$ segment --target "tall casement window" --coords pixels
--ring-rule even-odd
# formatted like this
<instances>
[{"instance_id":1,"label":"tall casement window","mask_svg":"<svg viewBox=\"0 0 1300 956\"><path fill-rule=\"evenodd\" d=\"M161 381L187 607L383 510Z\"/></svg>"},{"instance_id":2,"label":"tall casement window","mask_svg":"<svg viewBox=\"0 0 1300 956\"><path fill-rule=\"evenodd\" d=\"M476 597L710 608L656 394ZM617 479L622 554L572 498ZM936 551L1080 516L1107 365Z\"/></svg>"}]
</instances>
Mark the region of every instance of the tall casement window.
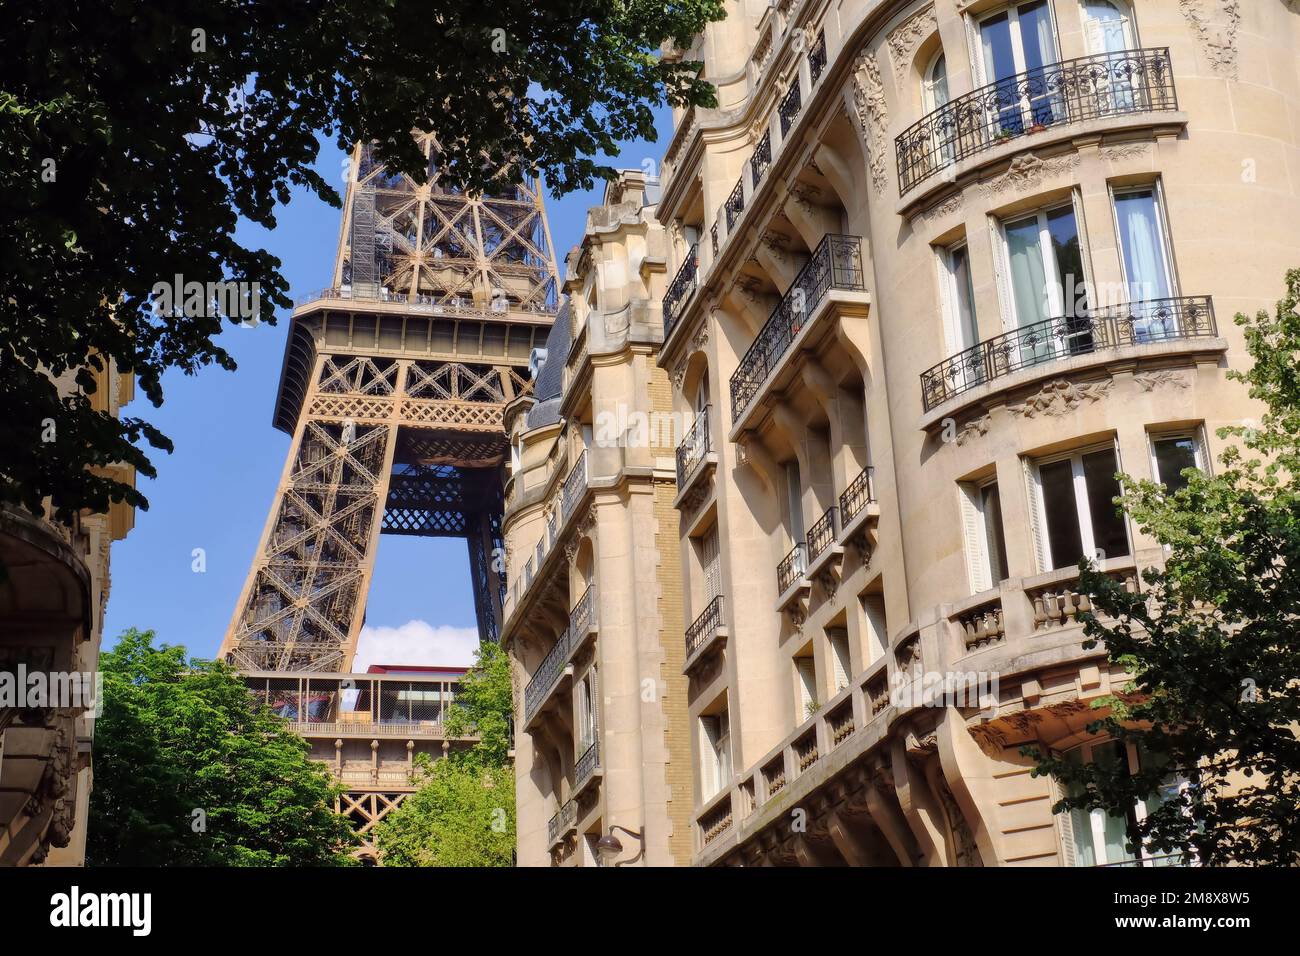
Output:
<instances>
[{"instance_id":1,"label":"tall casement window","mask_svg":"<svg viewBox=\"0 0 1300 956\"><path fill-rule=\"evenodd\" d=\"M971 593L979 593L989 589L1009 576L1003 528L1002 511L999 487L994 478L980 482L968 482L961 486L961 502L964 522L968 573L970 578Z\"/></svg>"},{"instance_id":2,"label":"tall casement window","mask_svg":"<svg viewBox=\"0 0 1300 956\"><path fill-rule=\"evenodd\" d=\"M1153 471L1156 480L1164 485L1172 493L1186 486L1188 478L1182 473L1188 469L1208 471L1208 464L1200 435L1198 430L1161 433L1153 433L1150 437Z\"/></svg>"},{"instance_id":3,"label":"tall casement window","mask_svg":"<svg viewBox=\"0 0 1300 956\"><path fill-rule=\"evenodd\" d=\"M579 683L576 697L577 739L577 752L580 757L596 740L598 726L596 703L596 671L593 666Z\"/></svg>"},{"instance_id":4,"label":"tall casement window","mask_svg":"<svg viewBox=\"0 0 1300 956\"><path fill-rule=\"evenodd\" d=\"M788 528L792 545L804 541L805 537L802 503L802 489L800 469L797 461L791 461L785 465L785 480L787 496L788 522Z\"/></svg>"},{"instance_id":5,"label":"tall casement window","mask_svg":"<svg viewBox=\"0 0 1300 956\"><path fill-rule=\"evenodd\" d=\"M700 715L700 724L702 764L701 780L705 800L709 799L729 785L732 774L729 716L725 703L716 713Z\"/></svg>"},{"instance_id":6,"label":"tall casement window","mask_svg":"<svg viewBox=\"0 0 1300 956\"><path fill-rule=\"evenodd\" d=\"M1138 47L1136 28L1128 4L1120 0L1083 0L1082 7L1086 47L1090 54L1118 54Z\"/></svg>"},{"instance_id":7,"label":"tall casement window","mask_svg":"<svg viewBox=\"0 0 1300 956\"><path fill-rule=\"evenodd\" d=\"M937 250L939 263L940 283L946 318L949 354L954 354L978 344L979 337L969 252L967 244L963 241Z\"/></svg>"},{"instance_id":8,"label":"tall casement window","mask_svg":"<svg viewBox=\"0 0 1300 956\"><path fill-rule=\"evenodd\" d=\"M1020 336L1018 353L1007 357L1007 362L1030 366L1059 356L1091 351L1094 342L1086 317L1090 308L1083 243L1073 199L1024 216L1007 219L1000 224L1000 268L1004 297L1004 323L1014 329L1037 328ZM1056 319L1053 325L1038 325Z\"/></svg>"},{"instance_id":9,"label":"tall casement window","mask_svg":"<svg viewBox=\"0 0 1300 956\"><path fill-rule=\"evenodd\" d=\"M1145 801L1136 802L1124 815L1110 814L1101 809L1075 810L1057 816L1066 866L1159 866L1184 865L1178 855L1154 855L1139 847L1132 853L1127 848L1126 827L1131 822L1140 822L1162 804L1177 797L1187 786L1185 778L1170 774L1163 783L1159 793ZM1148 764L1151 756L1135 745L1112 740L1084 744L1065 754L1066 761L1078 765L1091 763L1123 769L1128 774L1134 774Z\"/></svg>"},{"instance_id":10,"label":"tall casement window","mask_svg":"<svg viewBox=\"0 0 1300 956\"><path fill-rule=\"evenodd\" d=\"M1050 6L1047 0L1034 0L1011 5L978 20L979 55L976 64L983 84L999 84L996 99L997 116L992 119L995 133L1002 131L1017 135L1036 125L1049 125L1064 119L1064 105L1050 83L1043 82L1043 70L1059 61Z\"/></svg>"},{"instance_id":11,"label":"tall casement window","mask_svg":"<svg viewBox=\"0 0 1300 956\"><path fill-rule=\"evenodd\" d=\"M827 629L827 636L836 694L849 685L852 671L851 661L847 631L841 628Z\"/></svg>"},{"instance_id":12,"label":"tall casement window","mask_svg":"<svg viewBox=\"0 0 1300 956\"><path fill-rule=\"evenodd\" d=\"M700 555L704 587L703 608L707 608L710 603L721 594L720 550L718 528L715 523L700 539Z\"/></svg>"},{"instance_id":13,"label":"tall casement window","mask_svg":"<svg viewBox=\"0 0 1300 956\"><path fill-rule=\"evenodd\" d=\"M1169 298L1177 295L1168 235L1159 186L1154 184L1149 186L1114 190L1113 194L1117 236L1119 241L1125 286L1129 302L1135 303ZM1138 310L1133 332L1135 339L1139 341L1158 339L1176 332L1176 321L1171 314L1168 318L1153 316L1147 310Z\"/></svg>"},{"instance_id":14,"label":"tall casement window","mask_svg":"<svg viewBox=\"0 0 1300 956\"><path fill-rule=\"evenodd\" d=\"M798 713L796 717L796 724L801 723L811 715L818 700L815 665L815 660L810 651L804 656L798 656L793 658L796 679L798 690Z\"/></svg>"},{"instance_id":15,"label":"tall casement window","mask_svg":"<svg viewBox=\"0 0 1300 956\"><path fill-rule=\"evenodd\" d=\"M1125 522L1112 500L1121 492L1115 476L1119 469L1116 453L1112 444L1036 461L1028 465L1032 504L1032 527L1041 570L1075 567L1083 557L1101 560L1127 555L1131 551Z\"/></svg>"},{"instance_id":16,"label":"tall casement window","mask_svg":"<svg viewBox=\"0 0 1300 956\"><path fill-rule=\"evenodd\" d=\"M937 110L949 102L949 90L945 55L942 50L935 55L925 73L922 84L922 99L924 112L929 113ZM955 130L949 128L947 124L940 123L935 125L933 136L933 144L936 159L940 165L947 165L954 161L955 155L952 139Z\"/></svg>"}]
</instances>

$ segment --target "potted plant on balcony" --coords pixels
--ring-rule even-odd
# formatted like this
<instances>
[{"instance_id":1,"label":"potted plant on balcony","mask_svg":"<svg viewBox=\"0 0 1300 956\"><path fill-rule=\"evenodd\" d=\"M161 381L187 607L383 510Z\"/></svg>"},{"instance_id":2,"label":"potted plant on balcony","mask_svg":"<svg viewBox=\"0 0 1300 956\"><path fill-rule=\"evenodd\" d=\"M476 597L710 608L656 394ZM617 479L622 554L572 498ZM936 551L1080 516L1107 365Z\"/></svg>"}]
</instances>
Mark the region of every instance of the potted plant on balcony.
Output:
<instances>
[{"instance_id":1,"label":"potted plant on balcony","mask_svg":"<svg viewBox=\"0 0 1300 956\"><path fill-rule=\"evenodd\" d=\"M1014 131L1005 127L1001 127L994 137L995 143L1000 144L1007 142L1016 135Z\"/></svg>"}]
</instances>

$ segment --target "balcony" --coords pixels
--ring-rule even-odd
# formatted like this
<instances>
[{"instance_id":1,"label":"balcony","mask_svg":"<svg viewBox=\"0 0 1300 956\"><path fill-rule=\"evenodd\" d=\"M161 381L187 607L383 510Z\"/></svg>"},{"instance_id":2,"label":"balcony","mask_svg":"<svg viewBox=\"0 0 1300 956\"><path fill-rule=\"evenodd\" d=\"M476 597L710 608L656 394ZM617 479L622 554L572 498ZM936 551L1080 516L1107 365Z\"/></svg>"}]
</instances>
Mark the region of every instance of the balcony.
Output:
<instances>
[{"instance_id":1,"label":"balcony","mask_svg":"<svg viewBox=\"0 0 1300 956\"><path fill-rule=\"evenodd\" d=\"M896 138L896 154L901 196L957 163L1016 138L1081 121L1155 111L1177 111L1178 105L1168 48L1154 48L1101 54L1075 59L1018 74L980 88L947 103L923 117Z\"/></svg>"},{"instance_id":2,"label":"balcony","mask_svg":"<svg viewBox=\"0 0 1300 956\"><path fill-rule=\"evenodd\" d=\"M711 600L704 610L686 631L685 638L685 661L682 672L688 673L694 669L698 663L715 650L725 645L727 634L726 628L723 622L724 599L721 594Z\"/></svg>"},{"instance_id":3,"label":"balcony","mask_svg":"<svg viewBox=\"0 0 1300 956\"><path fill-rule=\"evenodd\" d=\"M756 145L753 153L749 161L751 169L751 180L756 189L772 162L771 134L769 129L763 135Z\"/></svg>"},{"instance_id":4,"label":"balcony","mask_svg":"<svg viewBox=\"0 0 1300 956\"><path fill-rule=\"evenodd\" d=\"M825 35L824 31L819 31L817 40L808 53L808 59L811 81L814 86L820 78L827 64L827 55Z\"/></svg>"},{"instance_id":5,"label":"balcony","mask_svg":"<svg viewBox=\"0 0 1300 956\"><path fill-rule=\"evenodd\" d=\"M596 633L597 623L594 586L589 586L578 600L570 614L569 624L537 668L525 689L524 698L525 726L531 728L534 719L542 710L554 691L559 687L564 677L571 674L570 663L574 654L588 638Z\"/></svg>"},{"instance_id":6,"label":"balcony","mask_svg":"<svg viewBox=\"0 0 1300 956\"><path fill-rule=\"evenodd\" d=\"M809 567L815 566L823 555L829 553L828 549L835 542L838 528L838 509L832 505L812 526L806 534L806 547Z\"/></svg>"},{"instance_id":7,"label":"balcony","mask_svg":"<svg viewBox=\"0 0 1300 956\"><path fill-rule=\"evenodd\" d=\"M566 523L588 488L587 473L588 453L584 449L574 466L566 477L561 490L561 521Z\"/></svg>"},{"instance_id":8,"label":"balcony","mask_svg":"<svg viewBox=\"0 0 1300 956\"><path fill-rule=\"evenodd\" d=\"M807 569L807 556L806 543L800 540L777 566L777 576L779 603L782 608L788 605L796 592L805 585L804 576Z\"/></svg>"},{"instance_id":9,"label":"balcony","mask_svg":"<svg viewBox=\"0 0 1300 956\"><path fill-rule=\"evenodd\" d=\"M699 263L698 256L698 244L692 244L685 259L664 296L663 302L664 338L667 339L683 312L698 284Z\"/></svg>"},{"instance_id":10,"label":"balcony","mask_svg":"<svg viewBox=\"0 0 1300 956\"><path fill-rule=\"evenodd\" d=\"M1147 300L1092 310L1086 315L1056 318L1028 325L980 343L936 365L920 375L923 407L927 413L956 396L1021 370L1084 355L1122 348L1218 337L1212 299L1205 296Z\"/></svg>"},{"instance_id":11,"label":"balcony","mask_svg":"<svg viewBox=\"0 0 1300 956\"><path fill-rule=\"evenodd\" d=\"M839 518L846 537L860 517L867 513L870 505L875 504L877 500L874 491L874 469L870 466L866 466L839 497Z\"/></svg>"},{"instance_id":12,"label":"balcony","mask_svg":"<svg viewBox=\"0 0 1300 956\"><path fill-rule=\"evenodd\" d=\"M865 279L861 259L860 237L829 234L822 239L750 346L730 380L731 405L733 422L738 422L830 289L865 291Z\"/></svg>"},{"instance_id":13,"label":"balcony","mask_svg":"<svg viewBox=\"0 0 1300 956\"><path fill-rule=\"evenodd\" d=\"M788 135L790 129L797 118L802 107L802 97L797 74L796 74L789 89L780 102L778 108L778 114L781 134L783 141Z\"/></svg>"},{"instance_id":14,"label":"balcony","mask_svg":"<svg viewBox=\"0 0 1300 956\"><path fill-rule=\"evenodd\" d=\"M577 805L575 800L571 799L564 803L548 822L548 842L553 850L575 828L577 815Z\"/></svg>"},{"instance_id":15,"label":"balcony","mask_svg":"<svg viewBox=\"0 0 1300 956\"><path fill-rule=\"evenodd\" d=\"M575 767L575 796L581 794L594 781L598 779L601 769L599 747L599 739L590 742L579 758Z\"/></svg>"},{"instance_id":16,"label":"balcony","mask_svg":"<svg viewBox=\"0 0 1300 956\"><path fill-rule=\"evenodd\" d=\"M716 466L717 455L712 451L710 425L711 405L707 405L698 415L676 450L676 467L678 498L684 498L698 476L703 474L705 463Z\"/></svg>"},{"instance_id":17,"label":"balcony","mask_svg":"<svg viewBox=\"0 0 1300 956\"><path fill-rule=\"evenodd\" d=\"M733 230L736 222L744 208L743 175L736 183L726 200L724 204L724 209L728 233L729 235Z\"/></svg>"}]
</instances>

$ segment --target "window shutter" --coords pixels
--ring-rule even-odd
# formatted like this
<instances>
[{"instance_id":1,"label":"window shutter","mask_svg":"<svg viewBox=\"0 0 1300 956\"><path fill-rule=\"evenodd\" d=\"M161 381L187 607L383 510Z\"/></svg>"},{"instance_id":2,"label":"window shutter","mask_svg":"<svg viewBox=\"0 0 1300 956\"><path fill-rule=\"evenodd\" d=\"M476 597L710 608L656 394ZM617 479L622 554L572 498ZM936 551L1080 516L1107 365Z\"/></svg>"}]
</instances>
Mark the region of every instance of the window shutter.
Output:
<instances>
[{"instance_id":1,"label":"window shutter","mask_svg":"<svg viewBox=\"0 0 1300 956\"><path fill-rule=\"evenodd\" d=\"M1072 192L1072 202L1076 220L1083 274L1080 280L1086 283L1090 311L1106 304L1097 302L1097 290L1094 283L1088 234L1088 225L1085 217L1081 191L1076 187ZM1075 314L1072 306L1078 298L1078 290L1072 290L1074 300L1067 303L1066 314Z\"/></svg>"},{"instance_id":2,"label":"window shutter","mask_svg":"<svg viewBox=\"0 0 1300 956\"><path fill-rule=\"evenodd\" d=\"M1063 865L1067 867L1077 867L1076 847L1071 816L1069 812L1054 814L1058 837L1060 842ZM1051 807L1064 796L1056 780L1049 776L1049 799Z\"/></svg>"},{"instance_id":3,"label":"window shutter","mask_svg":"<svg viewBox=\"0 0 1300 956\"><path fill-rule=\"evenodd\" d=\"M962 514L968 578L972 594L982 593L992 587L991 576L984 546L983 519L976 497L978 490L975 485L967 483L960 486L960 501Z\"/></svg>"},{"instance_id":4,"label":"window shutter","mask_svg":"<svg viewBox=\"0 0 1300 956\"><path fill-rule=\"evenodd\" d=\"M975 88L985 85L989 82L985 74L982 50L978 25L973 16L968 14L965 18L965 24L967 36L967 48L969 52L971 68Z\"/></svg>"},{"instance_id":5,"label":"window shutter","mask_svg":"<svg viewBox=\"0 0 1300 956\"><path fill-rule=\"evenodd\" d=\"M815 685L815 661L811 658L796 658L796 665L799 677L801 699L798 723L802 723L808 716L808 708L814 699L813 692Z\"/></svg>"},{"instance_id":6,"label":"window shutter","mask_svg":"<svg viewBox=\"0 0 1300 956\"><path fill-rule=\"evenodd\" d=\"M716 524L703 538L703 555L705 586L705 607L720 595L719 540Z\"/></svg>"},{"instance_id":7,"label":"window shutter","mask_svg":"<svg viewBox=\"0 0 1300 956\"><path fill-rule=\"evenodd\" d=\"M952 295L953 283L949 254L948 250L938 248L934 250L938 281L939 299L947 344L946 352L949 356L961 350L960 341L957 331L956 308Z\"/></svg>"},{"instance_id":8,"label":"window shutter","mask_svg":"<svg viewBox=\"0 0 1300 956\"><path fill-rule=\"evenodd\" d=\"M847 633L833 632L829 640L836 692L848 686L849 682L847 656L848 658Z\"/></svg>"},{"instance_id":9,"label":"window shutter","mask_svg":"<svg viewBox=\"0 0 1300 956\"><path fill-rule=\"evenodd\" d=\"M1038 470L1026 459L1023 463L1028 497L1028 508L1030 532L1039 572L1051 571L1051 560L1042 521L1042 511L1043 505Z\"/></svg>"},{"instance_id":10,"label":"window shutter","mask_svg":"<svg viewBox=\"0 0 1300 956\"><path fill-rule=\"evenodd\" d=\"M989 221L991 242L994 255L995 277L1003 330L1010 331L1015 328L1015 319L1010 296L1010 291L1007 277L1009 269L1005 238L1000 224L997 220L990 217Z\"/></svg>"}]
</instances>

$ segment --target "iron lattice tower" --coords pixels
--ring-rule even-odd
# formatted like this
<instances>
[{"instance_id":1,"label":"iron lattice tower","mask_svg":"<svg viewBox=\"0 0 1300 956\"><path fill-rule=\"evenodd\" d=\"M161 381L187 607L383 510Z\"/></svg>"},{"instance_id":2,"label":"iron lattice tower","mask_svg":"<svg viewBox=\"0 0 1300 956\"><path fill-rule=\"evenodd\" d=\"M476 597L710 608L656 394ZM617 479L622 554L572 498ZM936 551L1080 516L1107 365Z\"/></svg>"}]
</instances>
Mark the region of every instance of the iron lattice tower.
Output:
<instances>
[{"instance_id":1,"label":"iron lattice tower","mask_svg":"<svg viewBox=\"0 0 1300 956\"><path fill-rule=\"evenodd\" d=\"M273 424L294 437L260 544L220 652L242 671L347 671L353 665L380 533L467 538L480 638L497 640L501 621L503 580L493 550L501 547L502 473L508 446L502 416L506 404L529 388L527 366L532 348L542 345L556 312L558 284L544 204L536 181L470 196L438 182L438 147L431 136L418 135L430 172L425 185L383 167L367 145L354 149L331 287L296 305L289 332Z\"/></svg>"}]
</instances>

